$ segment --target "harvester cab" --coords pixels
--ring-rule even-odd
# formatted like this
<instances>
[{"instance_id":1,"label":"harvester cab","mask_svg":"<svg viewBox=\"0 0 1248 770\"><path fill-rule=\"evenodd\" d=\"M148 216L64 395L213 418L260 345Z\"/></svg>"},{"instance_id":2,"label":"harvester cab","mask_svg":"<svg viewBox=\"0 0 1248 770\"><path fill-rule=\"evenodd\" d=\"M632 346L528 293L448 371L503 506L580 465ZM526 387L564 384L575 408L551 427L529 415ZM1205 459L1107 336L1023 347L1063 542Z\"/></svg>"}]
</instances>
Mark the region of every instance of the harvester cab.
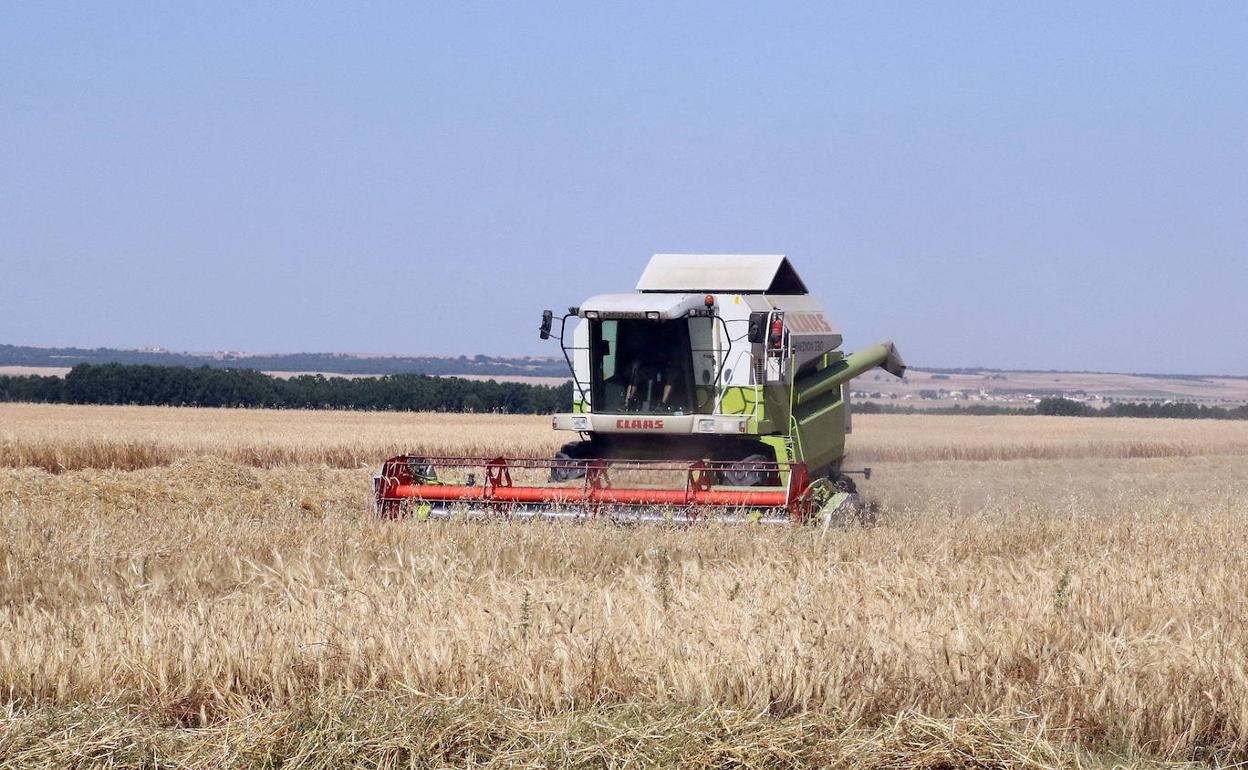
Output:
<instances>
[{"instance_id":1,"label":"harvester cab","mask_svg":"<svg viewBox=\"0 0 1248 770\"><path fill-rule=\"evenodd\" d=\"M877 366L900 378L906 366L890 341L847 355L839 350L843 338L783 255L654 255L634 292L593 296L559 317L545 310L539 332L542 339L557 338L573 379L572 411L553 416L553 428L580 434L551 459L392 457L377 479L378 510L393 515L410 508L422 515L499 514L514 517L554 516L681 521L709 518L749 521L830 520L857 505L855 484L842 465L850 425L849 380ZM438 483L435 468L474 468L484 472L482 486ZM516 484L511 472L543 479Z\"/></svg>"}]
</instances>

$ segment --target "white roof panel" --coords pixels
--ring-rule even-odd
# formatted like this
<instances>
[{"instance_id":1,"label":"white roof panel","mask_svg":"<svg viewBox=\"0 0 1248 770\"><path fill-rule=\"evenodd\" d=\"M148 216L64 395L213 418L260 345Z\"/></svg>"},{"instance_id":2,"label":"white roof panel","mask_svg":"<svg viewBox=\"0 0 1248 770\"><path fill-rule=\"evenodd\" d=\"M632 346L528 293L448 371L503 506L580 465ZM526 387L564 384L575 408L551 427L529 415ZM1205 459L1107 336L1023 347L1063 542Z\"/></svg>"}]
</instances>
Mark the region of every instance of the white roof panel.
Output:
<instances>
[{"instance_id":1,"label":"white roof panel","mask_svg":"<svg viewBox=\"0 0 1248 770\"><path fill-rule=\"evenodd\" d=\"M703 296L699 294L640 295L636 293L630 294L601 294L589 298L580 305L580 314L583 318L586 311L596 311L605 317L644 318L647 312L658 312L663 320L684 317L691 309L703 308Z\"/></svg>"},{"instance_id":2,"label":"white roof panel","mask_svg":"<svg viewBox=\"0 0 1248 770\"><path fill-rule=\"evenodd\" d=\"M784 255L708 254L655 254L648 263L636 287L639 292L666 292L670 291L699 292L806 294L806 288Z\"/></svg>"}]
</instances>

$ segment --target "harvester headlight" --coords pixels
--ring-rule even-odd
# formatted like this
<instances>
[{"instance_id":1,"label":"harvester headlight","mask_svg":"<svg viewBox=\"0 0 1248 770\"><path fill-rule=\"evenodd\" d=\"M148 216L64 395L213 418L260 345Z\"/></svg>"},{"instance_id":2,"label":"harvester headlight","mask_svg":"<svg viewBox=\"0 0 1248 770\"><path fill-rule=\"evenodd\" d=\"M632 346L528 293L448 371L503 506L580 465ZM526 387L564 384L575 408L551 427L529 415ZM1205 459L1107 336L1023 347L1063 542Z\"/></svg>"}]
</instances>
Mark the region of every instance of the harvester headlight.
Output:
<instances>
[{"instance_id":1,"label":"harvester headlight","mask_svg":"<svg viewBox=\"0 0 1248 770\"><path fill-rule=\"evenodd\" d=\"M659 311L646 311L645 315L646 319L651 320L659 320L661 315Z\"/></svg>"},{"instance_id":2,"label":"harvester headlight","mask_svg":"<svg viewBox=\"0 0 1248 770\"><path fill-rule=\"evenodd\" d=\"M697 428L699 432L711 433L715 432L715 421L712 419L698 419Z\"/></svg>"},{"instance_id":3,"label":"harvester headlight","mask_svg":"<svg viewBox=\"0 0 1248 770\"><path fill-rule=\"evenodd\" d=\"M582 416L574 416L572 419L572 425L575 430L580 431L586 431L590 430L590 421L588 417Z\"/></svg>"},{"instance_id":4,"label":"harvester headlight","mask_svg":"<svg viewBox=\"0 0 1248 770\"><path fill-rule=\"evenodd\" d=\"M599 311L587 310L584 313L584 318L593 320L599 318Z\"/></svg>"},{"instance_id":5,"label":"harvester headlight","mask_svg":"<svg viewBox=\"0 0 1248 770\"><path fill-rule=\"evenodd\" d=\"M738 423L738 433L746 433L748 426L748 420L740 420Z\"/></svg>"}]
</instances>

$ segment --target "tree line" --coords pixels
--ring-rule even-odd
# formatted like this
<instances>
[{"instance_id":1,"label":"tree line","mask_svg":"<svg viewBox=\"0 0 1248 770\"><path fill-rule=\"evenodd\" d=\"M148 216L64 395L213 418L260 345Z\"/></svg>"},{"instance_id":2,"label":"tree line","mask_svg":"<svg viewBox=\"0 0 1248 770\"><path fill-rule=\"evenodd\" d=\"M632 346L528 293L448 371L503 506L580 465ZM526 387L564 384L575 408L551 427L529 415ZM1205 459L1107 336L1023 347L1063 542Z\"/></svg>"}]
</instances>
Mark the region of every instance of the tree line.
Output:
<instances>
[{"instance_id":1,"label":"tree line","mask_svg":"<svg viewBox=\"0 0 1248 770\"><path fill-rule=\"evenodd\" d=\"M256 354L221 354L219 358L212 355L158 350L131 350L104 348L46 348L0 344L0 366L62 367L88 363L95 364L111 363L195 367L205 366L227 369L247 368L261 371L324 372L379 375L386 374L474 375L503 376L507 375L566 376L567 368L563 358L501 357L483 355L450 357L422 356L378 356L368 357L331 353Z\"/></svg>"},{"instance_id":2,"label":"tree line","mask_svg":"<svg viewBox=\"0 0 1248 770\"><path fill-rule=\"evenodd\" d=\"M1210 406L1180 402L1115 402L1102 409L1095 409L1086 403L1064 398L1043 398L1036 407L1036 413L1047 415L1100 417L1128 417L1194 419L1248 419L1248 405L1229 407Z\"/></svg>"},{"instance_id":3,"label":"tree line","mask_svg":"<svg viewBox=\"0 0 1248 770\"><path fill-rule=\"evenodd\" d=\"M283 380L252 369L111 364L76 365L65 377L29 375L0 375L0 402L88 404L465 412L490 412L514 414L548 414L571 409L572 382L549 386L408 374L355 378L302 375ZM1015 408L983 404L922 409L907 405L860 402L853 407L857 413L895 413L983 415L1028 414L1100 417L1125 417L1203 419L1248 419L1248 406L1218 407L1184 403L1115 403L1098 410L1085 403L1063 398L1044 398L1033 408Z\"/></svg>"},{"instance_id":4,"label":"tree line","mask_svg":"<svg viewBox=\"0 0 1248 770\"><path fill-rule=\"evenodd\" d=\"M51 376L0 376L0 401L89 404L420 411L491 412L515 414L547 414L571 409L572 385L549 386L408 374L400 374L371 378L326 377L322 375L303 375L286 379L274 377L255 370L116 364L79 364L63 378Z\"/></svg>"},{"instance_id":5,"label":"tree line","mask_svg":"<svg viewBox=\"0 0 1248 770\"><path fill-rule=\"evenodd\" d=\"M1096 409L1086 403L1064 398L1055 397L1042 399L1033 407L1013 407L991 404L975 404L922 408L911 405L885 404L873 402L856 402L852 410L859 414L907 414L989 416L1008 415L1034 415L1100 417L1119 417L1240 420L1248 419L1248 405L1229 407L1206 406L1188 403L1138 403L1116 402L1102 409Z\"/></svg>"}]
</instances>

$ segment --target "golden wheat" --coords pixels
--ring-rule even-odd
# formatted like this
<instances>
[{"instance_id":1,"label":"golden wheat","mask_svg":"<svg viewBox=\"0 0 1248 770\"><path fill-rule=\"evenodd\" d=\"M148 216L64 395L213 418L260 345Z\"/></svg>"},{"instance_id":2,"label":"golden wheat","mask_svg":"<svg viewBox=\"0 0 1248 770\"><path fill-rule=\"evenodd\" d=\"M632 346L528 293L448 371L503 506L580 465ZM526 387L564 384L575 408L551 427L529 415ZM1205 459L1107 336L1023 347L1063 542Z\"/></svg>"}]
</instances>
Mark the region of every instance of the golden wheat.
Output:
<instances>
[{"instance_id":1,"label":"golden wheat","mask_svg":"<svg viewBox=\"0 0 1248 770\"><path fill-rule=\"evenodd\" d=\"M1048 740L1043 722L1023 716L971 716L940 720L906 711L876 727L848 726L824 714L808 714L779 717L722 709L698 709L645 705L584 709L546 717L475 700L424 697L404 692L371 692L319 701L297 709L238 710L209 725L188 730L177 720L161 723L146 715L96 707L0 720L0 766L63 767L70 756L74 767L183 767L408 768L414 767L575 768L653 767L662 768L843 768L847 770L908 770L912 768L1026 770L1065 768L1155 767L1136 756L1110 764Z\"/></svg>"},{"instance_id":2,"label":"golden wheat","mask_svg":"<svg viewBox=\"0 0 1248 770\"><path fill-rule=\"evenodd\" d=\"M6 464L18 465L22 446L78 452L88 469L51 474L37 460L0 472L0 689L12 715L0 724L0 749L44 766L106 764L122 751L150 751L188 766L263 765L266 750L299 766L342 766L336 746L363 764L623 765L630 757L711 766L907 767L930 757L930 766L1063 766L1111 750L1171 760L1248 758L1248 463L1241 426L1195 422L884 416L855 422L854 452L877 467L866 488L884 511L879 527L828 532L706 526L683 529L377 521L370 510L370 468L335 468L325 447L349 447L369 467L396 450L539 453L558 445L543 418L40 407L2 409ZM101 469L110 446L162 446L164 454L140 470ZM392 736L404 726L447 737L417 745ZM600 726L598 749L574 749L587 724ZM662 743L678 726L688 725L688 743ZM449 744L451 723L477 744ZM706 710L724 715L719 744ZM1130 446L1168 447L1148 457Z\"/></svg>"},{"instance_id":3,"label":"golden wheat","mask_svg":"<svg viewBox=\"0 0 1248 770\"><path fill-rule=\"evenodd\" d=\"M576 434L552 432L548 417L465 414L398 413L0 404L0 467L39 467L54 473L91 468L133 470L168 464L179 458L209 455L260 468L294 465L324 465L337 468L374 467L382 458L409 451L432 455L490 455L500 453L547 457ZM1223 421L1101 419L1019 416L975 417L900 415L864 415L855 417L855 431L850 440L852 463L912 461L1181 457L1248 454L1248 431L1242 423Z\"/></svg>"}]
</instances>

